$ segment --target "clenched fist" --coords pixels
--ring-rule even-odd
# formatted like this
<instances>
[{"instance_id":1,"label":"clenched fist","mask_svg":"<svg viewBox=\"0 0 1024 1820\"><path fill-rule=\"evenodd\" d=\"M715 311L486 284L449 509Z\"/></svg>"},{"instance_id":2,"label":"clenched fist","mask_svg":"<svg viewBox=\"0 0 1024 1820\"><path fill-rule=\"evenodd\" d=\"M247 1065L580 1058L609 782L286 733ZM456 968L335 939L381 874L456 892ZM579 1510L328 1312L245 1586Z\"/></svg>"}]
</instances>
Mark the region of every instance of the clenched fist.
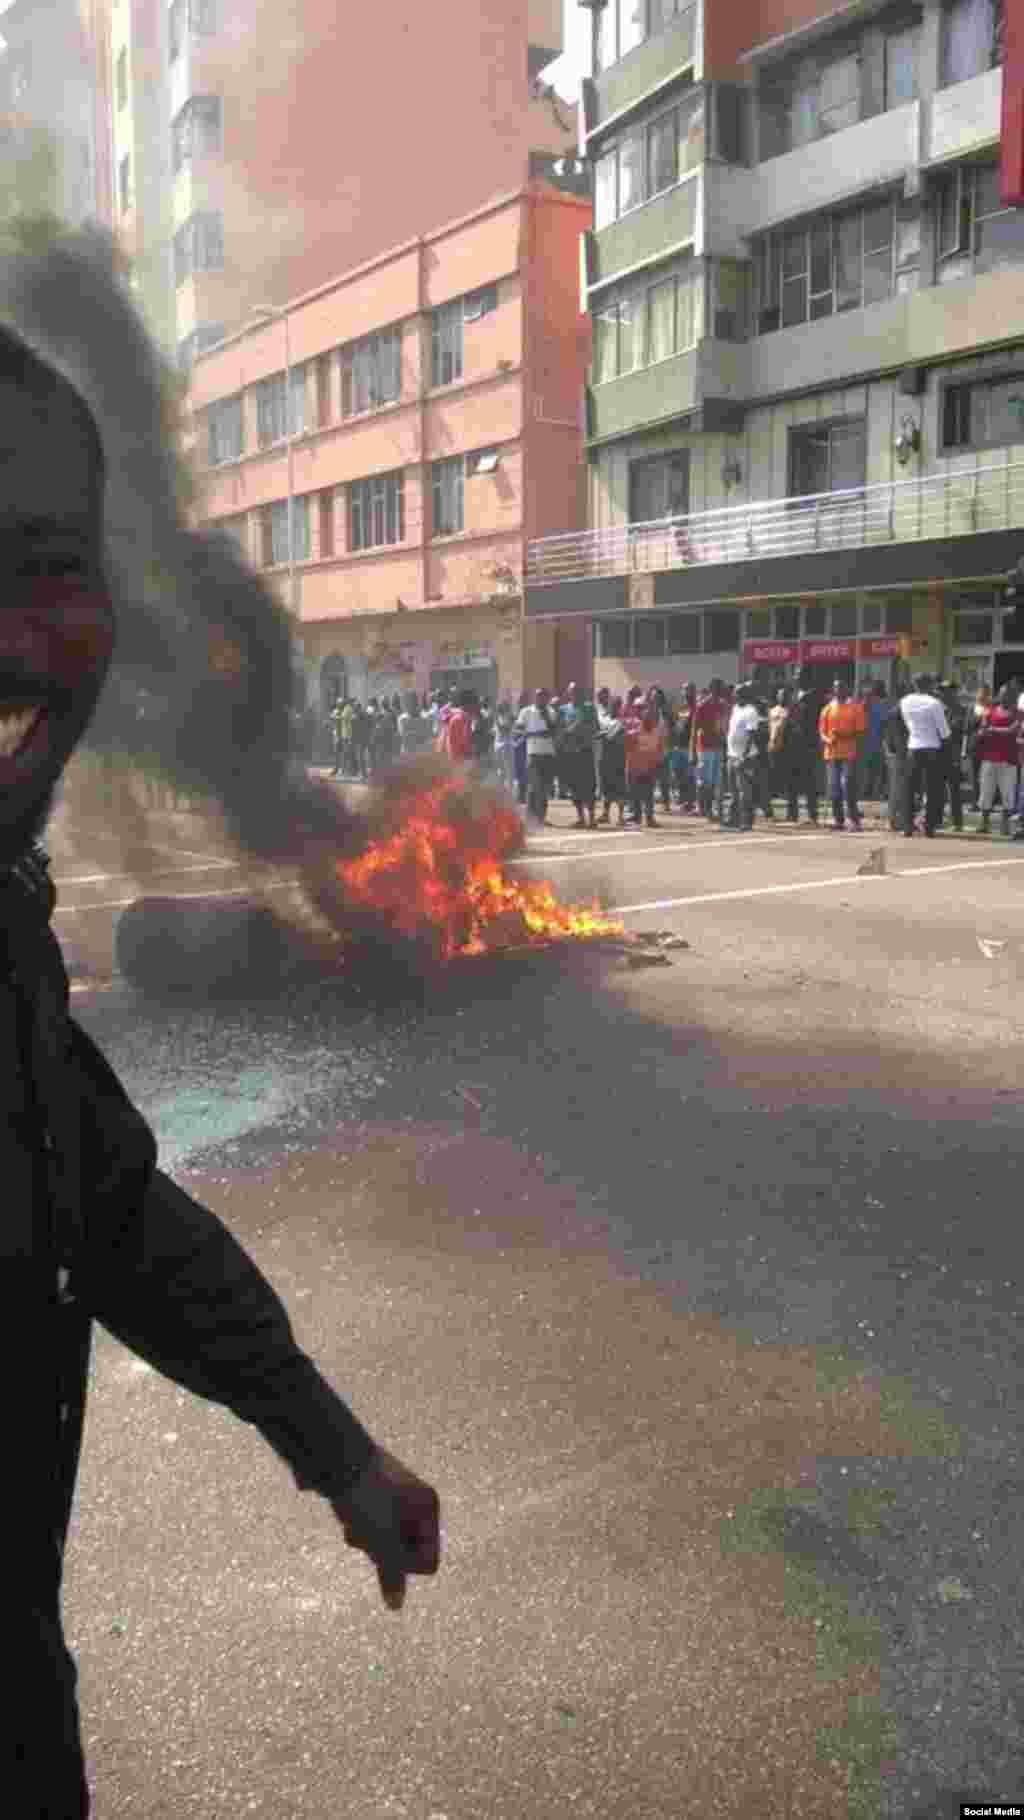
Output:
<instances>
[{"instance_id":1,"label":"clenched fist","mask_svg":"<svg viewBox=\"0 0 1024 1820\"><path fill-rule=\"evenodd\" d=\"M440 1505L436 1491L383 1449L379 1449L364 1472L344 1498L330 1501L349 1545L367 1552L377 1569L382 1595L391 1610L400 1610L405 1600L407 1574L436 1574L440 1558Z\"/></svg>"}]
</instances>

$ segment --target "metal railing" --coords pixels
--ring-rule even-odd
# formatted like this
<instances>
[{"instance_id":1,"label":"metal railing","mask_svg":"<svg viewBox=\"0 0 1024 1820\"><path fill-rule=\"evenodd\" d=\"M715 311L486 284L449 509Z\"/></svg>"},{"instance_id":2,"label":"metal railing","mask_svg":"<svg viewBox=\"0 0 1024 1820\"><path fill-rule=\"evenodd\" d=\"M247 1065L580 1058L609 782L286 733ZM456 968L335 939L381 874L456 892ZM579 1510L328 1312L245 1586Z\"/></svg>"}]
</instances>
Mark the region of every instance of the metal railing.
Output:
<instances>
[{"instance_id":1,"label":"metal railing","mask_svg":"<svg viewBox=\"0 0 1024 1820\"><path fill-rule=\"evenodd\" d=\"M976 532L1024 527L1024 461L961 470L818 495L789 497L609 528L549 536L527 545L526 581L533 586L646 571L657 571L966 535Z\"/></svg>"}]
</instances>

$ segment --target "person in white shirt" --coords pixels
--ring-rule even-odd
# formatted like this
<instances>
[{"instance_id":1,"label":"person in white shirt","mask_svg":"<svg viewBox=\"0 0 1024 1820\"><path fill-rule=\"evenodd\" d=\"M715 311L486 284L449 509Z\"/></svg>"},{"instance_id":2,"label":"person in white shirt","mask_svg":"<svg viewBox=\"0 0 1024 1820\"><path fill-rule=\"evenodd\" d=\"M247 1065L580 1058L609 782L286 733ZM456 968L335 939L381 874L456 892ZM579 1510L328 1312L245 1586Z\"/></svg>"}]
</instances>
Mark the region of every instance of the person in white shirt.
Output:
<instances>
[{"instance_id":1,"label":"person in white shirt","mask_svg":"<svg viewBox=\"0 0 1024 1820\"><path fill-rule=\"evenodd\" d=\"M742 685L736 692L734 704L728 725L726 741L726 754L731 802L730 809L734 812L736 824L745 831L753 827L754 791L757 756L755 738L760 722L760 714L749 689ZM720 827L729 825L724 805Z\"/></svg>"},{"instance_id":2,"label":"person in white shirt","mask_svg":"<svg viewBox=\"0 0 1024 1820\"><path fill-rule=\"evenodd\" d=\"M536 691L534 702L520 710L515 727L526 735L527 757L527 802L529 815L540 825L545 825L554 779L557 718L549 706L549 692L542 688Z\"/></svg>"},{"instance_id":3,"label":"person in white shirt","mask_svg":"<svg viewBox=\"0 0 1024 1820\"><path fill-rule=\"evenodd\" d=\"M932 838L942 819L944 800L944 744L951 739L951 731L944 707L933 692L934 684L930 676L923 674L915 677L913 689L900 701L900 712L908 733L908 747L903 826L905 838L911 838L914 832L914 806L918 792L923 790L925 798L924 833Z\"/></svg>"}]
</instances>

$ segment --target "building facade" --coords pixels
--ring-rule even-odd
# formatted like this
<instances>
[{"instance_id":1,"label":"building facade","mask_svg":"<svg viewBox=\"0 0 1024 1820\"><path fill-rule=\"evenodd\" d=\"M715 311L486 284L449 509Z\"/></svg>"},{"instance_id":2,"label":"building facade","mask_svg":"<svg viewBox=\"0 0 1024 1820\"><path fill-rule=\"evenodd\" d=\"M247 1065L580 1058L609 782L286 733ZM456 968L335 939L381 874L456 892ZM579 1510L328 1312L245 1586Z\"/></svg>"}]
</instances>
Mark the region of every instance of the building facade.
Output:
<instances>
[{"instance_id":1,"label":"building facade","mask_svg":"<svg viewBox=\"0 0 1024 1820\"><path fill-rule=\"evenodd\" d=\"M538 74L562 49L561 0L446 0L444 27L423 9L379 9L351 21L331 0L311 0L283 9L258 0L104 0L112 9L109 55L116 216L138 271L140 293L156 334L175 348L182 366L245 323L254 310L308 293L383 251L523 184L535 160L575 154L575 121Z\"/></svg>"},{"instance_id":2,"label":"building facade","mask_svg":"<svg viewBox=\"0 0 1024 1820\"><path fill-rule=\"evenodd\" d=\"M585 520L580 404L589 353L589 331L579 303L579 244L592 215L572 168L560 183L551 171L435 231L380 254L194 358L192 404L202 468L202 518L232 531L250 562L268 572L295 616L312 706L324 715L339 693L360 698L461 682L493 700L551 676L558 631L544 625L523 636L522 579L526 542Z\"/></svg>"},{"instance_id":3,"label":"building facade","mask_svg":"<svg viewBox=\"0 0 1024 1820\"><path fill-rule=\"evenodd\" d=\"M0 215L50 213L75 226L102 214L101 198L106 170L104 135L98 131L92 9L66 11L51 0L13 0L2 14L2 53L0 57Z\"/></svg>"},{"instance_id":4,"label":"building facade","mask_svg":"<svg viewBox=\"0 0 1024 1820\"><path fill-rule=\"evenodd\" d=\"M593 173L595 218L582 263L594 345L587 390L588 532L530 548L526 620L538 625L593 618L595 680L608 683L786 677L807 660L858 681L918 666L946 670L970 684L1024 674L1024 616L1000 614L1001 584L1024 546L1024 212L1002 206L999 172L1002 27L1000 0L857 1L839 8L819 0L696 0L611 0L593 6L593 70L581 97L581 141Z\"/></svg>"}]
</instances>

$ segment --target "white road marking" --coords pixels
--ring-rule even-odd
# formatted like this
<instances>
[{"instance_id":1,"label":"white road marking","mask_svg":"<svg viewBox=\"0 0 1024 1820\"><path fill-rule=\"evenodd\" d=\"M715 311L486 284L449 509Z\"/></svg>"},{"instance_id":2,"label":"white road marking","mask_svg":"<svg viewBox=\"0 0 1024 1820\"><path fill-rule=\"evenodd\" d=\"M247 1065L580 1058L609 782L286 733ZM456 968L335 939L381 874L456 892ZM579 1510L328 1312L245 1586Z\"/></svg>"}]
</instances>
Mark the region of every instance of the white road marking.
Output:
<instances>
[{"instance_id":1,"label":"white road marking","mask_svg":"<svg viewBox=\"0 0 1024 1820\"><path fill-rule=\"evenodd\" d=\"M211 870L238 869L242 861L218 859L206 861L202 864L161 870L143 875L126 871L85 875L56 877L53 882L57 888L96 883L106 883L128 878L144 877L151 878L163 878Z\"/></svg>"},{"instance_id":2,"label":"white road marking","mask_svg":"<svg viewBox=\"0 0 1024 1820\"><path fill-rule=\"evenodd\" d=\"M208 901L236 895L258 897L261 893L269 891L294 890L299 888L298 880L286 880L266 884L243 886L216 892L182 893L172 893L172 901L188 902L197 901ZM106 900L93 904L77 906L59 906L54 912L54 917L88 914L136 904L144 893L116 900Z\"/></svg>"},{"instance_id":3,"label":"white road marking","mask_svg":"<svg viewBox=\"0 0 1024 1820\"><path fill-rule=\"evenodd\" d=\"M902 879L949 874L969 870L993 869L1024 863L1024 856L1007 856L999 860L955 863L950 865L931 867L913 867L908 870L881 875L848 874L820 880L796 882L676 898L626 906L615 904L608 905L607 909L621 915L658 911L681 907L757 898L790 892L825 889L836 886L851 886L869 884L891 884Z\"/></svg>"},{"instance_id":4,"label":"white road marking","mask_svg":"<svg viewBox=\"0 0 1024 1820\"><path fill-rule=\"evenodd\" d=\"M679 852L691 854L704 853L710 850L718 852L732 851L739 847L755 846L759 847L771 844L792 844L794 840L806 841L827 839L827 834L819 832L814 834L808 832L795 835L757 836L726 840L701 839L641 848L624 839L614 846L598 849L581 849L573 853L548 855L542 852L537 853L532 860L529 852L523 857L505 862L509 866L520 866L531 863L547 865L625 854L636 857Z\"/></svg>"}]
</instances>

